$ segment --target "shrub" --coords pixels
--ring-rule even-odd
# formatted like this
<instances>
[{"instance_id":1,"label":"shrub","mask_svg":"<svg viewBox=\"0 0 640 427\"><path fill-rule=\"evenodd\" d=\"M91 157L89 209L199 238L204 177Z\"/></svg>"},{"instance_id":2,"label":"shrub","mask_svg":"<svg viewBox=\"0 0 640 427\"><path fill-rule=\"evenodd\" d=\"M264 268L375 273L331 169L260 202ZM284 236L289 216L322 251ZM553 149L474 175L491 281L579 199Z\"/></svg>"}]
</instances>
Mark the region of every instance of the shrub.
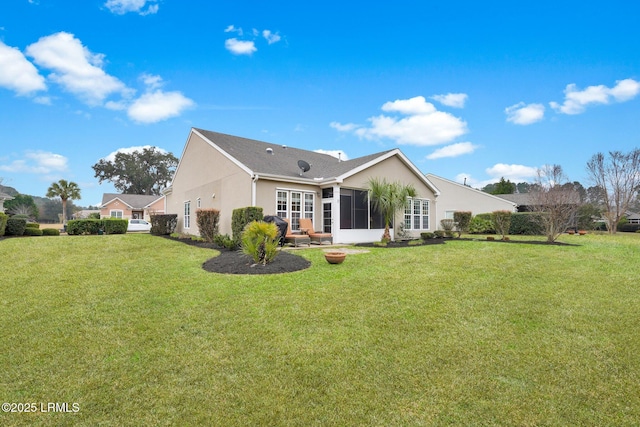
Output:
<instances>
[{"instance_id":1,"label":"shrub","mask_svg":"<svg viewBox=\"0 0 640 427\"><path fill-rule=\"evenodd\" d=\"M454 221L456 225L457 229L460 233L467 233L469 229L470 222L472 218L472 212L468 211L454 211Z\"/></svg>"},{"instance_id":2,"label":"shrub","mask_svg":"<svg viewBox=\"0 0 640 427\"><path fill-rule=\"evenodd\" d=\"M58 236L60 235L60 231L58 229L50 228L45 228L43 229L42 230L42 235L45 236Z\"/></svg>"},{"instance_id":3,"label":"shrub","mask_svg":"<svg viewBox=\"0 0 640 427\"><path fill-rule=\"evenodd\" d=\"M42 236L43 234L43 230L41 230L38 228L30 227L26 227L24 231L24 235L27 236Z\"/></svg>"},{"instance_id":4,"label":"shrub","mask_svg":"<svg viewBox=\"0 0 640 427\"><path fill-rule=\"evenodd\" d=\"M67 222L67 235L93 235L100 234L101 229L105 234L125 234L127 230L128 220L124 219L110 218L104 219L87 219L71 220Z\"/></svg>"},{"instance_id":5,"label":"shrub","mask_svg":"<svg viewBox=\"0 0 640 427\"><path fill-rule=\"evenodd\" d=\"M493 224L490 219L489 219L484 216L486 214L478 214L471 219L469 226L469 232L473 234L491 234L495 233L495 230Z\"/></svg>"},{"instance_id":6,"label":"shrub","mask_svg":"<svg viewBox=\"0 0 640 427\"><path fill-rule=\"evenodd\" d=\"M424 240L433 239L435 236L435 234L431 232L421 232L420 235L421 239Z\"/></svg>"},{"instance_id":7,"label":"shrub","mask_svg":"<svg viewBox=\"0 0 640 427\"><path fill-rule=\"evenodd\" d=\"M100 215L101 214L97 212L93 212L89 214L87 218L90 219L101 219Z\"/></svg>"},{"instance_id":8,"label":"shrub","mask_svg":"<svg viewBox=\"0 0 640 427\"><path fill-rule=\"evenodd\" d=\"M449 237L453 237L453 230L455 226L455 223L453 219L442 219L441 222L442 229L444 230L446 236Z\"/></svg>"},{"instance_id":9,"label":"shrub","mask_svg":"<svg viewBox=\"0 0 640 427\"><path fill-rule=\"evenodd\" d=\"M219 247L229 249L229 250L233 250L237 249L237 246L235 241L227 234L221 235L222 234L217 234L214 238L214 244L215 244Z\"/></svg>"},{"instance_id":10,"label":"shrub","mask_svg":"<svg viewBox=\"0 0 640 427\"><path fill-rule=\"evenodd\" d=\"M177 214L155 214L150 216L150 221L152 225L150 233L156 235L171 235L175 231L177 224Z\"/></svg>"},{"instance_id":11,"label":"shrub","mask_svg":"<svg viewBox=\"0 0 640 427\"><path fill-rule=\"evenodd\" d=\"M0 212L0 236L3 236L5 233L6 226L8 218L8 215L4 214L5 213Z\"/></svg>"},{"instance_id":12,"label":"shrub","mask_svg":"<svg viewBox=\"0 0 640 427\"><path fill-rule=\"evenodd\" d=\"M444 238L445 236L445 231L441 230L435 230L434 234L436 238Z\"/></svg>"},{"instance_id":13,"label":"shrub","mask_svg":"<svg viewBox=\"0 0 640 427\"><path fill-rule=\"evenodd\" d=\"M196 211L197 223L201 236L205 241L210 243L214 241L214 237L218 234L220 211L215 209L199 209Z\"/></svg>"},{"instance_id":14,"label":"shrub","mask_svg":"<svg viewBox=\"0 0 640 427\"><path fill-rule=\"evenodd\" d=\"M636 232L640 231L640 224L632 224L626 223L618 226L618 231L623 232Z\"/></svg>"},{"instance_id":15,"label":"shrub","mask_svg":"<svg viewBox=\"0 0 640 427\"><path fill-rule=\"evenodd\" d=\"M5 231L5 235L18 236L22 236L26 228L26 219L20 218L15 218L15 216L8 218Z\"/></svg>"},{"instance_id":16,"label":"shrub","mask_svg":"<svg viewBox=\"0 0 640 427\"><path fill-rule=\"evenodd\" d=\"M541 225L539 218L543 213L533 212L521 212L517 213L513 213L511 217L511 222L509 230L509 235L543 235L544 231Z\"/></svg>"},{"instance_id":17,"label":"shrub","mask_svg":"<svg viewBox=\"0 0 640 427\"><path fill-rule=\"evenodd\" d=\"M511 221L512 212L504 210L500 210L492 212L491 216L496 232L504 238L509 232L510 225Z\"/></svg>"},{"instance_id":18,"label":"shrub","mask_svg":"<svg viewBox=\"0 0 640 427\"><path fill-rule=\"evenodd\" d=\"M32 223L27 222L26 224L26 228L31 228L38 229L40 228L40 224L31 222Z\"/></svg>"},{"instance_id":19,"label":"shrub","mask_svg":"<svg viewBox=\"0 0 640 427\"><path fill-rule=\"evenodd\" d=\"M242 235L242 248L244 253L250 255L256 263L261 263L265 265L270 262L276 257L279 239L278 238L278 227L273 223L267 223L263 221L252 221L245 229Z\"/></svg>"},{"instance_id":20,"label":"shrub","mask_svg":"<svg viewBox=\"0 0 640 427\"><path fill-rule=\"evenodd\" d=\"M247 207L243 208L234 209L232 215L232 237L235 242L237 247L241 246L243 233L246 226L253 221L262 221L263 217L263 208L259 207Z\"/></svg>"}]
</instances>

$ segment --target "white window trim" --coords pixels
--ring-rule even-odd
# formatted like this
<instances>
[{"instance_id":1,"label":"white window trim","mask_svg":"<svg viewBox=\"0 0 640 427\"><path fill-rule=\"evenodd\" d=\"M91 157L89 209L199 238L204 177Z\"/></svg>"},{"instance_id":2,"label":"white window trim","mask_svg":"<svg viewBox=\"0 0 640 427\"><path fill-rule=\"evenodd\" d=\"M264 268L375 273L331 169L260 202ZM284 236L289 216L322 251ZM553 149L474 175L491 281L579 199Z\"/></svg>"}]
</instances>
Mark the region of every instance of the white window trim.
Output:
<instances>
[{"instance_id":1,"label":"white window trim","mask_svg":"<svg viewBox=\"0 0 640 427\"><path fill-rule=\"evenodd\" d=\"M110 217L114 218L118 218L122 220L124 211L123 210L113 209L111 210L110 211ZM114 213L119 213L119 217L118 215L114 215Z\"/></svg>"},{"instance_id":2,"label":"white window trim","mask_svg":"<svg viewBox=\"0 0 640 427\"><path fill-rule=\"evenodd\" d=\"M276 213L285 211L278 211L278 193L283 192L287 194L286 208L286 214L285 218L291 219L292 212L291 208L292 200L292 193L300 193L300 202L301 204L299 213L301 218L308 218L307 214L311 213L311 219L315 227L315 220L316 200L317 192L313 190L306 190L291 188L285 188L277 187L275 193L275 208ZM305 211L305 195L312 195L312 203L313 203L311 212ZM299 227L294 229L292 221L292 230L299 231Z\"/></svg>"},{"instance_id":3,"label":"white window trim","mask_svg":"<svg viewBox=\"0 0 640 427\"><path fill-rule=\"evenodd\" d=\"M190 200L184 202L184 207L183 216L184 214L183 221L183 228L186 229L190 229L191 211L191 204ZM187 216L187 206L188 208L189 213Z\"/></svg>"},{"instance_id":4,"label":"white window trim","mask_svg":"<svg viewBox=\"0 0 640 427\"><path fill-rule=\"evenodd\" d=\"M403 216L405 230L417 230L422 231L430 229L431 201L427 199L415 197L416 198L408 198L405 207L404 218ZM420 222L421 228L414 228L414 217L420 216ZM428 210L425 215L423 208L423 202L427 202L428 206ZM419 208L419 213L417 216L414 212L416 201L420 209ZM422 228L422 224L424 224L425 217L427 217L427 228ZM409 223L409 226L407 226L407 219Z\"/></svg>"}]
</instances>

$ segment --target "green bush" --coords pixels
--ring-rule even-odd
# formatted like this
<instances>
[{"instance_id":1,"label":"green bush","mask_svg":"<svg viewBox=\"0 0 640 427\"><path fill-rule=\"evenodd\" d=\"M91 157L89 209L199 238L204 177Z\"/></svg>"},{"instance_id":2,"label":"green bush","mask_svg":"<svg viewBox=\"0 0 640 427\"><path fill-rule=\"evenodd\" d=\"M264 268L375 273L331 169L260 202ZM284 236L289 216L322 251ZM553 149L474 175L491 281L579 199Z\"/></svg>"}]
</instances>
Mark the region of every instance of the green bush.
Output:
<instances>
[{"instance_id":1,"label":"green bush","mask_svg":"<svg viewBox=\"0 0 640 427\"><path fill-rule=\"evenodd\" d=\"M511 222L509 230L509 235L543 235L544 233L541 223L540 218L541 213L533 212L520 212L516 213L513 213L511 217Z\"/></svg>"},{"instance_id":2,"label":"green bush","mask_svg":"<svg viewBox=\"0 0 640 427\"><path fill-rule=\"evenodd\" d=\"M30 227L26 227L24 231L24 235L27 236L42 236L44 231L38 228Z\"/></svg>"},{"instance_id":3,"label":"green bush","mask_svg":"<svg viewBox=\"0 0 640 427\"><path fill-rule=\"evenodd\" d=\"M467 233L469 229L470 222L472 218L472 212L468 211L454 211L454 221L456 225L457 229L460 233Z\"/></svg>"},{"instance_id":4,"label":"green bush","mask_svg":"<svg viewBox=\"0 0 640 427\"><path fill-rule=\"evenodd\" d=\"M197 209L196 212L196 220L201 236L205 241L210 243L214 241L215 236L218 234L220 211L215 209Z\"/></svg>"},{"instance_id":5,"label":"green bush","mask_svg":"<svg viewBox=\"0 0 640 427\"><path fill-rule=\"evenodd\" d=\"M221 248L225 248L231 250L235 250L238 248L235 241L227 234L221 235L222 234L217 234L214 238L214 244Z\"/></svg>"},{"instance_id":6,"label":"green bush","mask_svg":"<svg viewBox=\"0 0 640 427\"><path fill-rule=\"evenodd\" d=\"M495 230L492 221L486 216L490 214L478 214L471 219L469 226L469 233L474 234L494 234Z\"/></svg>"},{"instance_id":7,"label":"green bush","mask_svg":"<svg viewBox=\"0 0 640 427\"><path fill-rule=\"evenodd\" d=\"M441 222L442 229L444 230L446 236L449 237L453 237L453 230L455 226L455 223L453 219L442 219Z\"/></svg>"},{"instance_id":8,"label":"green bush","mask_svg":"<svg viewBox=\"0 0 640 427\"><path fill-rule=\"evenodd\" d=\"M270 262L276 257L279 239L277 226L273 223L267 223L263 221L253 221L247 225L242 235L242 248L244 253L251 256L256 263L261 263L265 265Z\"/></svg>"},{"instance_id":9,"label":"green bush","mask_svg":"<svg viewBox=\"0 0 640 427\"><path fill-rule=\"evenodd\" d=\"M100 213L96 212L93 212L89 214L87 218L90 219L100 219Z\"/></svg>"},{"instance_id":10,"label":"green bush","mask_svg":"<svg viewBox=\"0 0 640 427\"><path fill-rule=\"evenodd\" d=\"M40 224L31 222L32 223L27 222L26 225L27 228L33 228L38 229L40 228Z\"/></svg>"},{"instance_id":11,"label":"green bush","mask_svg":"<svg viewBox=\"0 0 640 427\"><path fill-rule=\"evenodd\" d=\"M422 232L421 231L420 236L422 240L426 240L435 238L435 234L431 232Z\"/></svg>"},{"instance_id":12,"label":"green bush","mask_svg":"<svg viewBox=\"0 0 640 427\"><path fill-rule=\"evenodd\" d=\"M446 233L445 232L444 230L435 230L434 234L435 236L435 238L444 238Z\"/></svg>"},{"instance_id":13,"label":"green bush","mask_svg":"<svg viewBox=\"0 0 640 427\"><path fill-rule=\"evenodd\" d=\"M127 230L128 220L124 219L110 218L104 219L89 219L71 220L67 222L67 235L93 235L100 234L100 232L107 234L125 234Z\"/></svg>"},{"instance_id":14,"label":"green bush","mask_svg":"<svg viewBox=\"0 0 640 427\"><path fill-rule=\"evenodd\" d=\"M42 231L43 236L58 236L60 235L60 231L58 229L50 228L43 228Z\"/></svg>"},{"instance_id":15,"label":"green bush","mask_svg":"<svg viewBox=\"0 0 640 427\"><path fill-rule=\"evenodd\" d=\"M8 215L4 214L5 213L0 212L0 236L4 236L7 222L8 218Z\"/></svg>"},{"instance_id":16,"label":"green bush","mask_svg":"<svg viewBox=\"0 0 640 427\"><path fill-rule=\"evenodd\" d=\"M259 207L245 207L243 208L234 209L232 213L232 237L235 242L237 247L240 247L242 243L242 236L246 226L253 221L262 221L263 217L263 208Z\"/></svg>"},{"instance_id":17,"label":"green bush","mask_svg":"<svg viewBox=\"0 0 640 427\"><path fill-rule=\"evenodd\" d=\"M26 219L20 218L15 218L15 216L8 218L5 231L5 235L12 236L20 236L24 235L24 232L26 228Z\"/></svg>"},{"instance_id":18,"label":"green bush","mask_svg":"<svg viewBox=\"0 0 640 427\"><path fill-rule=\"evenodd\" d=\"M150 216L151 228L150 233L156 235L170 235L174 233L177 225L177 214L155 214Z\"/></svg>"}]
</instances>

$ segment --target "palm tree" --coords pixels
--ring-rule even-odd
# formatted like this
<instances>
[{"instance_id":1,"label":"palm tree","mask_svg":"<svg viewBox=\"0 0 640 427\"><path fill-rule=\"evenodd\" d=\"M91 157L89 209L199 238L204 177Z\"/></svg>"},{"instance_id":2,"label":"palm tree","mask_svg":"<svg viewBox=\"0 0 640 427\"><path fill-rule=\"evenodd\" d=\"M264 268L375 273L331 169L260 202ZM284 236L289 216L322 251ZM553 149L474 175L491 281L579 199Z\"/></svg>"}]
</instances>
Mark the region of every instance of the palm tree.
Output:
<instances>
[{"instance_id":1,"label":"palm tree","mask_svg":"<svg viewBox=\"0 0 640 427\"><path fill-rule=\"evenodd\" d=\"M386 179L370 178L368 182L369 195L373 209L383 215L385 225L385 229L382 240L391 240L389 228L391 223L397 212L405 208L408 197L415 197L417 193L414 186L410 184L406 185L399 182L387 182Z\"/></svg>"},{"instance_id":2,"label":"palm tree","mask_svg":"<svg viewBox=\"0 0 640 427\"><path fill-rule=\"evenodd\" d=\"M69 182L62 179L57 182L52 183L47 192L46 197L50 198L59 197L62 202L62 207L63 225L65 225L67 221L67 214L66 210L67 206L67 199L76 200L81 198L79 186L73 182Z\"/></svg>"}]
</instances>

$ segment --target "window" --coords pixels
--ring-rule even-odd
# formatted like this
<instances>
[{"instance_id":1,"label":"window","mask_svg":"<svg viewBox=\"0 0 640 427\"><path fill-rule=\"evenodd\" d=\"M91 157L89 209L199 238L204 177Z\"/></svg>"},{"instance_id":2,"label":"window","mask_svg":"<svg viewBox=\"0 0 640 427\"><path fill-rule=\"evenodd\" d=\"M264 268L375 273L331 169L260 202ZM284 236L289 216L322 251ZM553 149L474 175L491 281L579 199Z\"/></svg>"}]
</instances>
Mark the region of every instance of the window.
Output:
<instances>
[{"instance_id":1,"label":"window","mask_svg":"<svg viewBox=\"0 0 640 427\"><path fill-rule=\"evenodd\" d=\"M110 213L110 217L115 218L123 219L123 211L121 210L111 210Z\"/></svg>"},{"instance_id":2,"label":"window","mask_svg":"<svg viewBox=\"0 0 640 427\"><path fill-rule=\"evenodd\" d=\"M190 201L188 201L184 203L184 228L186 229L190 228Z\"/></svg>"},{"instance_id":3,"label":"window","mask_svg":"<svg viewBox=\"0 0 640 427\"><path fill-rule=\"evenodd\" d=\"M340 225L341 229L371 229L384 228L384 221L382 215L372 210L369 203L368 192L366 191L351 189L341 189L340 194Z\"/></svg>"},{"instance_id":4,"label":"window","mask_svg":"<svg viewBox=\"0 0 640 427\"><path fill-rule=\"evenodd\" d=\"M299 222L300 218L309 218L313 220L314 208L315 192L308 192L288 190L276 190L276 216L290 219L291 230L300 230Z\"/></svg>"},{"instance_id":5,"label":"window","mask_svg":"<svg viewBox=\"0 0 640 427\"><path fill-rule=\"evenodd\" d=\"M429 230L429 200L413 198L408 198L405 206L404 225L405 230Z\"/></svg>"}]
</instances>

